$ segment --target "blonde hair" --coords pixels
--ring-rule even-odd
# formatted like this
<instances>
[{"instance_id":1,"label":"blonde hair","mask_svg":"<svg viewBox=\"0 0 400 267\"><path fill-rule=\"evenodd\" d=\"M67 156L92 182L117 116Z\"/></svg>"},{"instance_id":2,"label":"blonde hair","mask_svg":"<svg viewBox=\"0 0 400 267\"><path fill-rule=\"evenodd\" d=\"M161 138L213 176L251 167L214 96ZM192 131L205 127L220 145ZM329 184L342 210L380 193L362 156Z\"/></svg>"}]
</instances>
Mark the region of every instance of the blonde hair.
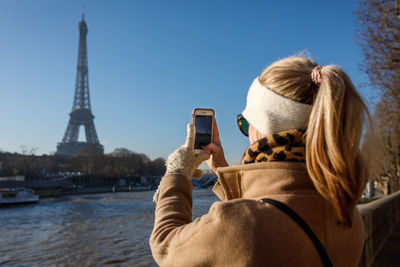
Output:
<instances>
[{"instance_id":1,"label":"blonde hair","mask_svg":"<svg viewBox=\"0 0 400 267\"><path fill-rule=\"evenodd\" d=\"M331 201L335 208L340 222L351 227L354 208L360 198L367 179L367 170L360 153L360 145L363 127L366 120L370 121L370 115L365 104L345 72L333 65L323 66L321 70L321 81L318 88L311 80L311 71L318 65L310 60L300 57L290 57L275 62L263 71L259 78L261 83L272 90L288 98L303 103L312 104L312 110L305 136L306 156L306 161L308 173L315 187L322 196Z\"/></svg>"}]
</instances>

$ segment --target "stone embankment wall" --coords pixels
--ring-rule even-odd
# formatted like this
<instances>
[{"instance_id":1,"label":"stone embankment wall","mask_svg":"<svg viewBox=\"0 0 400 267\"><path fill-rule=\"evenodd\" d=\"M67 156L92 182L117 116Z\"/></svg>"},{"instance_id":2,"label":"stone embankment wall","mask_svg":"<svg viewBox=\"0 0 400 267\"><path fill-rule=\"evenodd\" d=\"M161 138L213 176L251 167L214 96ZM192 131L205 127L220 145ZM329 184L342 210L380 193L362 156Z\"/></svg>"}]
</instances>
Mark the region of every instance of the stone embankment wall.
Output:
<instances>
[{"instance_id":1,"label":"stone embankment wall","mask_svg":"<svg viewBox=\"0 0 400 267\"><path fill-rule=\"evenodd\" d=\"M359 266L364 266L368 267L372 265L375 258L384 244L387 238L393 229L400 221L400 192L397 192L390 195L366 204L359 205L358 208L363 218L365 226L365 242L363 254Z\"/></svg>"}]
</instances>

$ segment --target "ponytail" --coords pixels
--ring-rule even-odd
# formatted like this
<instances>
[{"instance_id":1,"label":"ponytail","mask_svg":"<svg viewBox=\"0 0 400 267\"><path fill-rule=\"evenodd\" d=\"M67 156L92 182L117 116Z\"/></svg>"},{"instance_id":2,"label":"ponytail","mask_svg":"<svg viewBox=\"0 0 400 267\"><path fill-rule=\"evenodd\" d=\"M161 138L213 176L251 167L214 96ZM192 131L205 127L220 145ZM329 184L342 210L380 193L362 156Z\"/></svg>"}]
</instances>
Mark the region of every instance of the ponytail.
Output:
<instances>
[{"instance_id":1,"label":"ponytail","mask_svg":"<svg viewBox=\"0 0 400 267\"><path fill-rule=\"evenodd\" d=\"M369 116L368 110L349 78L343 71L334 66L326 66L321 69L321 80L319 88L316 94L306 133L306 162L308 172L316 188L322 196L332 201L337 213L340 222L351 227L354 208L360 198L366 183L367 175L360 153L361 134L364 124L365 116Z\"/></svg>"}]
</instances>

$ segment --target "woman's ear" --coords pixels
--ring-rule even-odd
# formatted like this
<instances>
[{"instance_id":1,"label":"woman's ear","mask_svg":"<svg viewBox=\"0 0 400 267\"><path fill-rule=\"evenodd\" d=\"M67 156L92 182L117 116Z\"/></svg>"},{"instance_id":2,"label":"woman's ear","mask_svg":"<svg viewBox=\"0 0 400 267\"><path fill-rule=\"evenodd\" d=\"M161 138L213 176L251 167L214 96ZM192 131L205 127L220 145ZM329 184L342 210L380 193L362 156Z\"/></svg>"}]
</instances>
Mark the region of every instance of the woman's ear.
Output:
<instances>
[{"instance_id":1,"label":"woman's ear","mask_svg":"<svg viewBox=\"0 0 400 267\"><path fill-rule=\"evenodd\" d=\"M260 139L264 137L259 131L250 124L249 125L249 131L248 129L249 135L249 140L250 144L252 144Z\"/></svg>"}]
</instances>

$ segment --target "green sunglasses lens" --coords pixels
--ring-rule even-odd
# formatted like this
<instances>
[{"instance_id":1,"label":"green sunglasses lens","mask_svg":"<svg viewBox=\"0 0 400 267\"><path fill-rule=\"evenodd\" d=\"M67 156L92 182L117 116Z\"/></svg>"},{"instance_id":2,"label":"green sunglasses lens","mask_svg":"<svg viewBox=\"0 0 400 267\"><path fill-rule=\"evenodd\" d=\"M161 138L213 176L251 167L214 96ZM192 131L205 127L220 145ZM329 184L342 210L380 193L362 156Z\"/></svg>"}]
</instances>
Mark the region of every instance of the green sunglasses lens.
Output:
<instances>
[{"instance_id":1,"label":"green sunglasses lens","mask_svg":"<svg viewBox=\"0 0 400 267\"><path fill-rule=\"evenodd\" d=\"M246 136L248 136L248 131L249 125L246 119L244 117L241 122L241 127Z\"/></svg>"},{"instance_id":2,"label":"green sunglasses lens","mask_svg":"<svg viewBox=\"0 0 400 267\"><path fill-rule=\"evenodd\" d=\"M246 136L248 136L248 132L249 124L245 118L240 114L238 114L237 117L237 121L240 131Z\"/></svg>"}]
</instances>

